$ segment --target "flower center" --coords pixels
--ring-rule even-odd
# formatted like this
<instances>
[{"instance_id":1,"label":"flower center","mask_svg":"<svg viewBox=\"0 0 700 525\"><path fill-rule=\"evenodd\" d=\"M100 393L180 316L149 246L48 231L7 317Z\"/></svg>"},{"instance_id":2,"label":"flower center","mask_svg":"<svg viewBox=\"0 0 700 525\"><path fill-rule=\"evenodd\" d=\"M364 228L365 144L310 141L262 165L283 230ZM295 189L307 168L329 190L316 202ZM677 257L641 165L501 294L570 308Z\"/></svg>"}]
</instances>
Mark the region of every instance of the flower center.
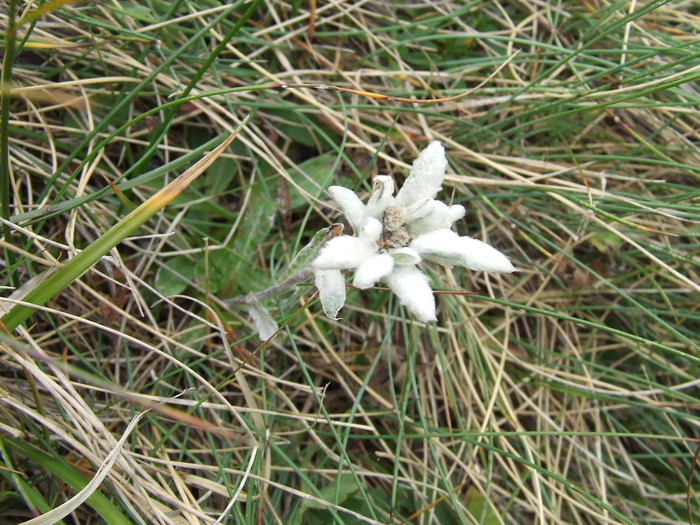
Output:
<instances>
[{"instance_id":1,"label":"flower center","mask_svg":"<svg viewBox=\"0 0 700 525\"><path fill-rule=\"evenodd\" d=\"M381 236L376 242L381 250L386 250L404 247L408 245L412 239L405 227L404 208L394 206L390 206L385 209L382 221L383 223L383 230Z\"/></svg>"}]
</instances>

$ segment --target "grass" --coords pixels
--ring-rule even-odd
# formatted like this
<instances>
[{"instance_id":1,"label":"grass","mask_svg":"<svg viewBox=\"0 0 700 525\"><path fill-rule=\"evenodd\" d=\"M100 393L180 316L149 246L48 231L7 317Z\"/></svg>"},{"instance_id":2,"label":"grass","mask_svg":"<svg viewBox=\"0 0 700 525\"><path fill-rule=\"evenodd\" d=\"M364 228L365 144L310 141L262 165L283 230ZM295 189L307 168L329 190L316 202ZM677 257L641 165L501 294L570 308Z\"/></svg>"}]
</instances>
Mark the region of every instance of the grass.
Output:
<instances>
[{"instance_id":1,"label":"grass","mask_svg":"<svg viewBox=\"0 0 700 525\"><path fill-rule=\"evenodd\" d=\"M698 490L700 281L699 12L693 2L468 3L282 2L115 2L103 3L7 2L0 18L4 31L0 169L3 224L3 286L0 367L0 522L19 523L43 514L36 523L286 523L643 524L700 523ZM439 305L439 323L427 326L414 322L387 290L350 291L339 323L325 319L309 282L266 304L283 329L262 346L245 312L226 309L224 299L269 287L313 234L340 218L325 190L337 183L367 195L373 174L390 173L400 181L418 152L433 138L446 144L450 166L441 197L468 207L458 231L486 241L509 255L521 272L508 276L439 268L428 269ZM168 203L159 192L180 175L219 156ZM149 216L128 222L149 201ZM241 127L230 146L214 149ZM280 83L329 86L284 88Z\"/></svg>"}]
</instances>

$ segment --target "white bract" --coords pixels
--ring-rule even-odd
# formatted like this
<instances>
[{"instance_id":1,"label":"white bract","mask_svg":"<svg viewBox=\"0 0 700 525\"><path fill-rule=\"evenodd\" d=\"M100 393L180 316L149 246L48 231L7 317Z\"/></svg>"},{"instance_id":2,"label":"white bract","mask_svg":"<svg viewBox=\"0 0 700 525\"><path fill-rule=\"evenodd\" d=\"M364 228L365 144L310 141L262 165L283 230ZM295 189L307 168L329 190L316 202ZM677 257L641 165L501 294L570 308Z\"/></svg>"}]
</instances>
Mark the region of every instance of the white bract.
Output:
<instances>
[{"instance_id":1,"label":"white bract","mask_svg":"<svg viewBox=\"0 0 700 525\"><path fill-rule=\"evenodd\" d=\"M354 270L353 287L367 289L380 282L386 284L398 297L403 305L423 322L436 321L436 308L434 296L427 277L416 265L424 261L435 262L448 267L462 266L475 271L511 272L516 271L505 255L482 241L459 235L451 229L452 224L466 214L462 205L449 206L435 199L444 179L447 163L444 147L437 140L425 148L414 162L409 176L395 197L393 180L388 176L375 176L373 191L366 206L352 190L338 186L329 187L329 192L343 212L354 231L354 236L342 235L329 240L311 264L325 314L334 320L344 304L346 295L343 270Z\"/></svg>"}]
</instances>

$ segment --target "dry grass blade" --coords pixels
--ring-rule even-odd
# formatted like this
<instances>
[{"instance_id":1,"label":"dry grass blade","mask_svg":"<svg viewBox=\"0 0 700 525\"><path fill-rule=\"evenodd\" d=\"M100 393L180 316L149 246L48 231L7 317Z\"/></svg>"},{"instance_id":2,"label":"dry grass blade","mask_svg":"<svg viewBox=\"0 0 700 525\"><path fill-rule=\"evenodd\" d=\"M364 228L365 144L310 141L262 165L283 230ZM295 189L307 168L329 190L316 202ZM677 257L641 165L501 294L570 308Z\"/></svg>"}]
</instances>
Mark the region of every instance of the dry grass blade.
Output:
<instances>
[{"instance_id":1,"label":"dry grass blade","mask_svg":"<svg viewBox=\"0 0 700 525\"><path fill-rule=\"evenodd\" d=\"M218 146L189 169L125 217L98 239L58 269L39 281L33 289L22 289L22 295L26 304L17 305L2 317L1 323L7 331L12 331L31 315L33 309L28 304L41 306L78 278L101 258L140 227L156 213L175 199L215 161L236 137L241 127Z\"/></svg>"},{"instance_id":2,"label":"dry grass blade","mask_svg":"<svg viewBox=\"0 0 700 525\"><path fill-rule=\"evenodd\" d=\"M126 520L145 523L340 524L351 523L580 525L700 522L697 460L700 345L700 249L698 23L694 2L474 3L455 2L289 2L173 3L63 3L28 4L17 29L17 51L5 62L12 81L3 85L6 191L2 312L13 337L4 332L0 357L0 418L5 437L0 452L8 471L0 476L0 520L29 520L65 503L79 491L62 483L56 465L91 480L141 409L167 402L142 415L96 492ZM425 266L437 298L439 323L418 324L384 288L361 291L350 288L340 322L324 318L309 280L301 279L280 295L254 295L284 281L285 267L316 232L343 219L325 190L334 184L349 188L366 200L375 174L390 174L400 186L417 154L434 138L445 144L449 165L440 198L468 209L455 229L506 252L521 272L507 276ZM236 296L256 297L281 329L261 347L246 313L225 307ZM152 218L88 263L85 254L142 202ZM245 128L211 165L192 167L188 190L175 197L172 181L245 121ZM41 278L82 258L84 267L52 293L42 290ZM89 500L65 519L94 524L106 519ZM41 304L23 328L15 305Z\"/></svg>"},{"instance_id":3,"label":"dry grass blade","mask_svg":"<svg viewBox=\"0 0 700 525\"><path fill-rule=\"evenodd\" d=\"M137 415L129 424L113 450L108 454L93 477L83 490L67 501L43 515L23 522L19 525L46 525L53 524L70 515L88 499L98 488L113 467L127 440L145 413L145 412Z\"/></svg>"}]
</instances>

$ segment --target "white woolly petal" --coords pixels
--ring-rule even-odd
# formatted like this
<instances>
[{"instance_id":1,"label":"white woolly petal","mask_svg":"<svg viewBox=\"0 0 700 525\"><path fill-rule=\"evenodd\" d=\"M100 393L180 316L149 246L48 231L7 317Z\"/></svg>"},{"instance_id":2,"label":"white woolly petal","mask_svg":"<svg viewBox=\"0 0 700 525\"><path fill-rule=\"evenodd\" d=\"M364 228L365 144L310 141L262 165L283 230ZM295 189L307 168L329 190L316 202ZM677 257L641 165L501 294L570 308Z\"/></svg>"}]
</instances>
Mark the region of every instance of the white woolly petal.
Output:
<instances>
[{"instance_id":1,"label":"white woolly petal","mask_svg":"<svg viewBox=\"0 0 700 525\"><path fill-rule=\"evenodd\" d=\"M449 229L443 228L419 236L411 242L410 247L414 249L425 259L450 267L457 265L476 271L505 272L512 272L516 270L504 254L482 241L468 237L461 236Z\"/></svg>"},{"instance_id":2,"label":"white woolly petal","mask_svg":"<svg viewBox=\"0 0 700 525\"><path fill-rule=\"evenodd\" d=\"M401 303L421 321L426 322L436 321L436 308L434 296L426 275L413 266L398 266L391 274L383 279L387 284L399 298Z\"/></svg>"},{"instance_id":3,"label":"white woolly petal","mask_svg":"<svg viewBox=\"0 0 700 525\"><path fill-rule=\"evenodd\" d=\"M387 253L382 254L378 254L364 261L356 270L353 282L353 286L360 289L366 289L374 286L377 282L391 273L394 267L394 258Z\"/></svg>"},{"instance_id":4,"label":"white woolly petal","mask_svg":"<svg viewBox=\"0 0 700 525\"><path fill-rule=\"evenodd\" d=\"M422 207L423 215L411 221L407 221L406 228L414 238L422 234L430 232L437 229L448 228L456 221L464 217L465 213L465 208L460 205L456 205L448 206L440 201L434 200L430 200L426 205Z\"/></svg>"},{"instance_id":5,"label":"white woolly petal","mask_svg":"<svg viewBox=\"0 0 700 525\"><path fill-rule=\"evenodd\" d=\"M461 219L465 216L466 212L464 206L460 205L452 205L448 207L445 213L445 219L449 221L450 226L456 221Z\"/></svg>"},{"instance_id":6,"label":"white woolly petal","mask_svg":"<svg viewBox=\"0 0 700 525\"><path fill-rule=\"evenodd\" d=\"M366 219L364 224L358 233L358 237L364 242L369 243L375 243L380 238L383 228L382 224L378 219L373 218Z\"/></svg>"},{"instance_id":7,"label":"white woolly petal","mask_svg":"<svg viewBox=\"0 0 700 525\"><path fill-rule=\"evenodd\" d=\"M329 193L340 208L355 232L358 231L362 224L365 212L365 206L357 195L350 189L340 186L333 186L328 189Z\"/></svg>"},{"instance_id":8,"label":"white woolly petal","mask_svg":"<svg viewBox=\"0 0 700 525\"><path fill-rule=\"evenodd\" d=\"M448 228L437 229L416 237L409 246L418 252L421 257L438 263L448 267L452 267L456 265L461 265L462 261L462 255L457 246L459 242L459 235Z\"/></svg>"},{"instance_id":9,"label":"white woolly petal","mask_svg":"<svg viewBox=\"0 0 700 525\"><path fill-rule=\"evenodd\" d=\"M315 270L315 284L319 291L319 296L325 315L331 319L336 320L338 319L337 315L339 311L343 306L346 298L346 291L345 282L342 273L337 270Z\"/></svg>"},{"instance_id":10,"label":"white woolly petal","mask_svg":"<svg viewBox=\"0 0 700 525\"><path fill-rule=\"evenodd\" d=\"M432 211L434 202L439 202L428 198L422 198L412 204L404 209L404 218L406 223L423 218Z\"/></svg>"},{"instance_id":11,"label":"white woolly petal","mask_svg":"<svg viewBox=\"0 0 700 525\"><path fill-rule=\"evenodd\" d=\"M325 244L316 258L312 263L313 268L325 270L335 269L336 270L356 268L365 260L377 252L378 248L375 243L369 243L359 238L345 235L331 239Z\"/></svg>"},{"instance_id":12,"label":"white woolly petal","mask_svg":"<svg viewBox=\"0 0 700 525\"><path fill-rule=\"evenodd\" d=\"M412 248L406 247L399 248L393 249L389 252L393 258L396 264L405 265L416 265L421 262L421 258L418 252Z\"/></svg>"},{"instance_id":13,"label":"white woolly petal","mask_svg":"<svg viewBox=\"0 0 700 525\"><path fill-rule=\"evenodd\" d=\"M447 166L447 161L444 148L439 141L434 141L425 148L414 162L409 176L405 181L401 189L396 196L396 204L402 206L406 207L423 198L433 199L441 188Z\"/></svg>"},{"instance_id":14,"label":"white woolly petal","mask_svg":"<svg viewBox=\"0 0 700 525\"><path fill-rule=\"evenodd\" d=\"M392 177L385 175L378 175L373 178L374 187L373 191L367 204L365 210L365 217L380 218L387 206L393 204L394 200L393 194L394 192L394 183Z\"/></svg>"},{"instance_id":15,"label":"white woolly petal","mask_svg":"<svg viewBox=\"0 0 700 525\"><path fill-rule=\"evenodd\" d=\"M459 244L463 259L462 265L472 270L478 271L499 272L504 272L509 273L517 271L508 259L503 253L484 242L480 240L467 237L460 237Z\"/></svg>"},{"instance_id":16,"label":"white woolly petal","mask_svg":"<svg viewBox=\"0 0 700 525\"><path fill-rule=\"evenodd\" d=\"M279 326L273 318L267 309L258 303L253 303L248 307L248 312L253 322L259 338L263 341L270 339L278 330Z\"/></svg>"}]
</instances>

